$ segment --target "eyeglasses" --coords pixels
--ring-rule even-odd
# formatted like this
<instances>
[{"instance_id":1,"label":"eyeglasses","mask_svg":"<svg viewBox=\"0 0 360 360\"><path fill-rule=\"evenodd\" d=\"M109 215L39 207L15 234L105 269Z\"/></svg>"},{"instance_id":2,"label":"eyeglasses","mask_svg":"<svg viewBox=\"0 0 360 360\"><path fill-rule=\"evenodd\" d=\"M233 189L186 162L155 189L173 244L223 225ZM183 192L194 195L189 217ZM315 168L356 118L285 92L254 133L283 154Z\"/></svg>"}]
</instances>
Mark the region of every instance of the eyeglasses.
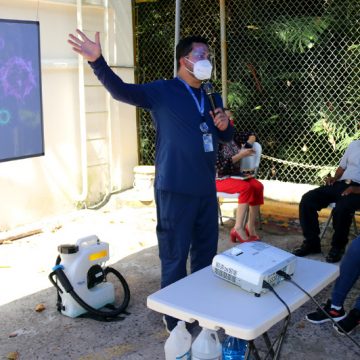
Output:
<instances>
[{"instance_id":1,"label":"eyeglasses","mask_svg":"<svg viewBox=\"0 0 360 360\"><path fill-rule=\"evenodd\" d=\"M214 55L208 52L200 51L192 50L187 57L189 57L190 54L192 58L197 61L202 60L208 60L212 61Z\"/></svg>"}]
</instances>

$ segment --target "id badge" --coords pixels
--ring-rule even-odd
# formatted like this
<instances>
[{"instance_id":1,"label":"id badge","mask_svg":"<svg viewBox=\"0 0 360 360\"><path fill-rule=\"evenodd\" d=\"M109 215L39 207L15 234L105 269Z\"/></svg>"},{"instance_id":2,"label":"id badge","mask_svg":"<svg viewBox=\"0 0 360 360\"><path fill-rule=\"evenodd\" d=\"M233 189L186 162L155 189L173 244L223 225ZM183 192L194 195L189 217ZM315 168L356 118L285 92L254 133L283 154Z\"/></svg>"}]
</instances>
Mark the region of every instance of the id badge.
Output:
<instances>
[{"instance_id":1,"label":"id badge","mask_svg":"<svg viewBox=\"0 0 360 360\"><path fill-rule=\"evenodd\" d=\"M212 134L208 133L204 134L203 135L203 139L204 151L206 152L210 152L214 151L212 138Z\"/></svg>"}]
</instances>

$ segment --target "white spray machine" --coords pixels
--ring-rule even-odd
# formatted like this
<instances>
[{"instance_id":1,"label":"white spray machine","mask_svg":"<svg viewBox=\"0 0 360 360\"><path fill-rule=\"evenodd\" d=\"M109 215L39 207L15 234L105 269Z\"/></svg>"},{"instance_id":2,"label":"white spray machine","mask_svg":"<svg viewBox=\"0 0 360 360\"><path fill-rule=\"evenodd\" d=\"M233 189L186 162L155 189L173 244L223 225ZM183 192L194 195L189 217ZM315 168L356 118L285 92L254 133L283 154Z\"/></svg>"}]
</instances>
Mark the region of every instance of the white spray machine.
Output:
<instances>
[{"instance_id":1,"label":"white spray machine","mask_svg":"<svg viewBox=\"0 0 360 360\"><path fill-rule=\"evenodd\" d=\"M49 276L49 279L56 288L58 293L57 309L64 315L74 318L88 312L96 317L105 318L113 318L124 312L130 300L130 293L128 285L126 281L118 271L110 267L104 267L105 262L109 259L109 247L108 243L100 241L96 235L91 235L77 240L76 244L65 244L58 247L59 255L57 259L56 264ZM108 281L107 275L111 273L120 281L123 288L123 301L119 307L114 307L115 297L115 289L114 284Z\"/></svg>"}]
</instances>

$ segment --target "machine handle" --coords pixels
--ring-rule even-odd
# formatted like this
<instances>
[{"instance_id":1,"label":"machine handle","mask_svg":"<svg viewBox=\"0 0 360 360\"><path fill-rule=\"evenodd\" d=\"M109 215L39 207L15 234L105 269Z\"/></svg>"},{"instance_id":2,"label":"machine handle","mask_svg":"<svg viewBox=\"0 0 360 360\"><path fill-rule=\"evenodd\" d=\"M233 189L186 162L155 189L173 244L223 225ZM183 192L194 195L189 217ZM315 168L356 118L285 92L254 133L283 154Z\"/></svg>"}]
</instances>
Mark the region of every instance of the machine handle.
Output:
<instances>
[{"instance_id":1,"label":"machine handle","mask_svg":"<svg viewBox=\"0 0 360 360\"><path fill-rule=\"evenodd\" d=\"M86 237L78 239L76 243L79 247L83 244L85 243L90 244L96 244L100 242L99 238L95 235L91 235Z\"/></svg>"}]
</instances>

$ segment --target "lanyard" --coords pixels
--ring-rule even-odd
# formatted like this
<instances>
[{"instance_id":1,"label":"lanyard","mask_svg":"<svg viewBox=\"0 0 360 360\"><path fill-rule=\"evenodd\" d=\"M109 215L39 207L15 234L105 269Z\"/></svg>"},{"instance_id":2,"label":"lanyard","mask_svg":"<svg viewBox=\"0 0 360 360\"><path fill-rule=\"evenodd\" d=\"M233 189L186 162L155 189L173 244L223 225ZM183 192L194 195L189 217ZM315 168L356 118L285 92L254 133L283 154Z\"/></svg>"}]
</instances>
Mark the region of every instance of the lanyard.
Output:
<instances>
[{"instance_id":1,"label":"lanyard","mask_svg":"<svg viewBox=\"0 0 360 360\"><path fill-rule=\"evenodd\" d=\"M204 92L202 88L201 91L201 103L199 103L198 99L189 85L189 84L179 77L176 78L181 81L184 84L188 91L192 96L198 109L198 110L202 117L204 117Z\"/></svg>"}]
</instances>

